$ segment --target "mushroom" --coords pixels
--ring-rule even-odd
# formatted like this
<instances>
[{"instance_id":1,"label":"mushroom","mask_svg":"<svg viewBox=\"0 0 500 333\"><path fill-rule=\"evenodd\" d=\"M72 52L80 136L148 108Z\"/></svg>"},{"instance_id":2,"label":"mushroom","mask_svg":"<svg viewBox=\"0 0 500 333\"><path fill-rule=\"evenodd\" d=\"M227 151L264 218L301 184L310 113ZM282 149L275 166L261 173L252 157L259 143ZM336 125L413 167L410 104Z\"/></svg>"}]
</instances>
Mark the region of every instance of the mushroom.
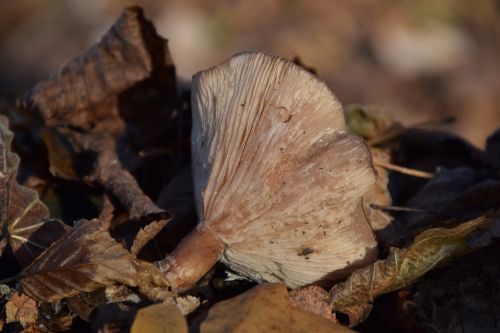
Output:
<instances>
[{"instance_id":1,"label":"mushroom","mask_svg":"<svg viewBox=\"0 0 500 333\"><path fill-rule=\"evenodd\" d=\"M256 281L281 282L292 288L315 282L320 283L344 277L355 269L376 259L376 241L363 210L362 196L375 185L376 175L368 148L361 138L347 133L341 104L324 83L302 68L284 59L260 53L240 53L220 65L194 75L192 87L192 159L196 204L200 222L159 265L175 289L182 290L188 288L206 273L219 259L237 273Z\"/></svg>"}]
</instances>

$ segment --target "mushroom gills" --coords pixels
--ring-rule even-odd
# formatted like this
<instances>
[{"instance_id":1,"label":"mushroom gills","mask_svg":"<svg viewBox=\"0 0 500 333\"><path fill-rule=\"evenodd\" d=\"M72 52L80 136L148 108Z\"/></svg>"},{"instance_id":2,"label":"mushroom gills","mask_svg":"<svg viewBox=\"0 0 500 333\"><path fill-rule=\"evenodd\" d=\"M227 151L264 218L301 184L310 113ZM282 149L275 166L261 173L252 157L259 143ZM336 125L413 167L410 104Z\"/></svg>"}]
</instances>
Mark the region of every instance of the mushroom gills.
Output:
<instances>
[{"instance_id":1,"label":"mushroom gills","mask_svg":"<svg viewBox=\"0 0 500 333\"><path fill-rule=\"evenodd\" d=\"M188 236L174 252L170 254L160 266L166 271L174 286L186 286L195 282L219 259L239 274L257 281L281 282L292 287L344 277L358 267L376 259L376 242L369 222L363 212L362 196L374 187L376 176L369 151L362 139L346 132L343 112L340 103L324 83L299 66L280 58L260 53L241 53L220 65L199 73L193 78L192 93L193 126L192 131L192 158L197 210L201 222L193 233L197 236ZM204 269L189 267L195 263ZM176 276L182 276L180 284L176 282ZM209 235L210 241L201 240Z\"/></svg>"}]
</instances>

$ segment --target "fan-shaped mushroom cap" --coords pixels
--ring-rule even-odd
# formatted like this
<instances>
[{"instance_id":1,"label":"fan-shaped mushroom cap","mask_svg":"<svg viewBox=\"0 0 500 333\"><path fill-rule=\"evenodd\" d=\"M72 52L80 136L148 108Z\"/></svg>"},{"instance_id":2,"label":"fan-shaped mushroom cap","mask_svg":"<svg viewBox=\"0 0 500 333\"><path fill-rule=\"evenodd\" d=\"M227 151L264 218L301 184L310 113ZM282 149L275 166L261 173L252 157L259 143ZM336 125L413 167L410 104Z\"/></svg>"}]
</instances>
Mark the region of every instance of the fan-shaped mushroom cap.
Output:
<instances>
[{"instance_id":1,"label":"fan-shaped mushroom cap","mask_svg":"<svg viewBox=\"0 0 500 333\"><path fill-rule=\"evenodd\" d=\"M193 78L192 93L193 125L192 132L192 153L195 193L200 224L194 233L208 232L223 244L221 260L238 273L257 281L283 282L291 288L321 280L342 277L376 257L376 243L371 228L363 212L362 197L375 183L376 177L369 152L361 138L346 133L341 105L326 85L311 74L294 64L280 58L259 53L241 53L222 64L198 74ZM176 261L174 251L170 261Z\"/></svg>"}]
</instances>

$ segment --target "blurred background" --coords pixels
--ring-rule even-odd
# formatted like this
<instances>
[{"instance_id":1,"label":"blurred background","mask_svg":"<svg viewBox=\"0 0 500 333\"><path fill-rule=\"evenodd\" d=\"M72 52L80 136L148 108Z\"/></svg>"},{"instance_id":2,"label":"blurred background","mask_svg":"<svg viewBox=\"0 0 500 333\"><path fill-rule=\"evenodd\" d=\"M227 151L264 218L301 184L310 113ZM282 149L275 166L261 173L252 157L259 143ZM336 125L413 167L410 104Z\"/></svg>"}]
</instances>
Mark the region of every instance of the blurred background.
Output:
<instances>
[{"instance_id":1,"label":"blurred background","mask_svg":"<svg viewBox=\"0 0 500 333\"><path fill-rule=\"evenodd\" d=\"M289 58L299 57L302 63L315 69L319 76L325 80L344 105L359 103L374 105L394 114L404 125L449 116L457 116L458 122L443 128L464 136L477 146L484 146L485 140L500 123L500 0L464 1L442 0L398 1L298 0L228 1L177 0L165 1L64 0L0 0L0 100L8 104L67 60L78 55L98 40L120 14L125 5L141 4L161 35L169 39L169 46L180 78L188 82L193 74L223 61L234 53L249 50L259 50Z\"/></svg>"}]
</instances>

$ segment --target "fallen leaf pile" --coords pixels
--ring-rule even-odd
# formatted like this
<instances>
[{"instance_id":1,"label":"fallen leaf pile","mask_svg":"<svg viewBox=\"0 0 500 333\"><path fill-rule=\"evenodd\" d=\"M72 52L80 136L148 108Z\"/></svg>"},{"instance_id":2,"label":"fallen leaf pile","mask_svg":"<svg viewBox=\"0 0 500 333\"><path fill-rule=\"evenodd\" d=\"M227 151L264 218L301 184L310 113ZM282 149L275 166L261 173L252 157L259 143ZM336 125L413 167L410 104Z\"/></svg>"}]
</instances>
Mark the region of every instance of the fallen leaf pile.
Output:
<instances>
[{"instance_id":1,"label":"fallen leaf pile","mask_svg":"<svg viewBox=\"0 0 500 333\"><path fill-rule=\"evenodd\" d=\"M19 157L11 151L11 147L13 136L12 132L8 129L8 119L0 115L0 181L1 215L0 225L2 229L0 232L3 237L1 241L0 255L8 243L17 259L22 266L26 266L39 255L55 240L64 232L66 226L59 221L49 219L49 212L45 205L40 201L36 192L27 187L18 184L16 180L17 171L19 164Z\"/></svg>"},{"instance_id":2,"label":"fallen leaf pile","mask_svg":"<svg viewBox=\"0 0 500 333\"><path fill-rule=\"evenodd\" d=\"M374 189L363 195L362 210L378 242L378 260L355 270L349 277L326 284L322 280L290 291L284 284L255 284L218 263L202 279L182 293L176 293L159 263L197 225L190 162L191 107L189 100L190 91L179 87L167 44L138 6L126 9L96 45L64 65L17 100L17 111L24 126L9 127L9 119L0 114L0 301L0 328L9 332L87 331L114 332L354 332L463 332L494 332L500 325L500 272L498 261L500 226L500 129L492 135L483 151L462 139L426 124L405 126L383 110L357 105L346 108L346 126L352 134L362 136L367 141L378 176ZM40 162L28 157L16 139L31 137ZM306 257L313 250L306 248L298 255ZM314 72L296 59L296 63Z\"/></svg>"}]
</instances>

